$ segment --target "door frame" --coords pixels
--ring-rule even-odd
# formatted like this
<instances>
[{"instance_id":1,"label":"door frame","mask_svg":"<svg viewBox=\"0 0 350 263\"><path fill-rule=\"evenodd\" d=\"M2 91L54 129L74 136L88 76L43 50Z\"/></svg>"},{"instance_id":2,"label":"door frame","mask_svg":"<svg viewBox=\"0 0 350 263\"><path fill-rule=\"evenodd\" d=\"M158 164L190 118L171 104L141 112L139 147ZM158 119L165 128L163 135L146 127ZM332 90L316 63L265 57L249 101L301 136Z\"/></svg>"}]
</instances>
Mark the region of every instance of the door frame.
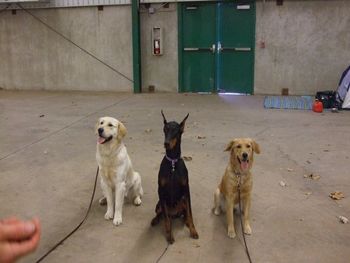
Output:
<instances>
[{"instance_id":1,"label":"door frame","mask_svg":"<svg viewBox=\"0 0 350 263\"><path fill-rule=\"evenodd\" d=\"M178 23L178 92L184 92L183 73L183 43L182 39L183 31L183 5L190 3L197 3L210 2L208 1L198 2L197 1L193 2L177 3ZM252 58L252 95L254 94L255 72L255 60L256 38L256 0L250 0L254 6L254 11L253 22L252 20L254 26L253 30L252 45L252 53L253 51ZM213 93L218 93L217 84L220 82L218 81L216 71L214 75L216 80L214 81L216 88ZM218 17L216 17L215 22L218 31L219 24ZM222 2L236 2L236 0L229 1L215 1L215 3ZM216 6L216 12L218 12L218 6ZM215 63L219 63L216 61L215 59Z\"/></svg>"}]
</instances>

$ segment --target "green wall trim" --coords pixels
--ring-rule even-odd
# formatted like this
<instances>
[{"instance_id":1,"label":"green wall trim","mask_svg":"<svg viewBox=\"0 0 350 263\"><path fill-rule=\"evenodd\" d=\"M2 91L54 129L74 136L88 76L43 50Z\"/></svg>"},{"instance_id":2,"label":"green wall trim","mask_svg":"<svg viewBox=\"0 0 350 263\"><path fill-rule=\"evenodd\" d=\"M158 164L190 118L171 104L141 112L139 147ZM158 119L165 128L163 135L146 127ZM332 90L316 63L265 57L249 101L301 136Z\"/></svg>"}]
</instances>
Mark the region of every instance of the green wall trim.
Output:
<instances>
[{"instance_id":1,"label":"green wall trim","mask_svg":"<svg viewBox=\"0 0 350 263\"><path fill-rule=\"evenodd\" d=\"M133 85L134 93L141 93L141 66L140 45L140 26L139 5L139 1L137 0L132 0L132 43L133 65Z\"/></svg>"},{"instance_id":2,"label":"green wall trim","mask_svg":"<svg viewBox=\"0 0 350 263\"><path fill-rule=\"evenodd\" d=\"M253 41L252 45L253 51L253 55L252 72L252 95L254 95L255 91L255 62L256 44L256 0L253 0L254 10L254 15L253 20L254 18L253 24L254 22L253 35Z\"/></svg>"},{"instance_id":3,"label":"green wall trim","mask_svg":"<svg viewBox=\"0 0 350 263\"><path fill-rule=\"evenodd\" d=\"M182 56L183 44L182 37L183 33L182 26L182 22L183 18L182 13L183 7L181 3L179 3L177 4L178 22L178 92L183 92L183 69Z\"/></svg>"}]
</instances>

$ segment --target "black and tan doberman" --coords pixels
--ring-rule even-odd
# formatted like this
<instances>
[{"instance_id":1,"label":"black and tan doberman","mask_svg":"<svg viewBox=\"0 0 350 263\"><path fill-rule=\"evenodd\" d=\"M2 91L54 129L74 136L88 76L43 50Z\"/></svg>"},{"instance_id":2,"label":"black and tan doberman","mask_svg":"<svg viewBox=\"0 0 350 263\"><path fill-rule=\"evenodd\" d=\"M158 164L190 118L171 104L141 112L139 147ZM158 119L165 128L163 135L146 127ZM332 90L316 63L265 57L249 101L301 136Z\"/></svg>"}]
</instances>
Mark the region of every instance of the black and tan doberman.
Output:
<instances>
[{"instance_id":1,"label":"black and tan doberman","mask_svg":"<svg viewBox=\"0 0 350 263\"><path fill-rule=\"evenodd\" d=\"M159 199L155 210L156 214L151 223L152 226L158 224L161 218L164 218L166 237L167 240L171 245L174 241L171 218L182 217L186 225L190 231L190 236L195 239L198 239L198 234L195 228L192 215L190 193L188 177L188 171L185 165L184 161L181 157L181 136L184 131L185 123L189 115L189 113L179 125L176 121L167 122L162 110L162 114L164 122L164 133L165 137L164 146L166 150L166 154L161 163L158 178L158 191Z\"/></svg>"}]
</instances>

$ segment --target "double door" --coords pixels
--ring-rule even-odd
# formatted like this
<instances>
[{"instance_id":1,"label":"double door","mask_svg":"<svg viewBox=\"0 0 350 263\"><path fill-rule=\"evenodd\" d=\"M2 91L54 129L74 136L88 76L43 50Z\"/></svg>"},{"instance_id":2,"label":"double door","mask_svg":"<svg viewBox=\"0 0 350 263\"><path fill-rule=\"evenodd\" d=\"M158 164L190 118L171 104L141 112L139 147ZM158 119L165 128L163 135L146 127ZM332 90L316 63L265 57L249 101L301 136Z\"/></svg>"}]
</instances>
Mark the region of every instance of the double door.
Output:
<instances>
[{"instance_id":1,"label":"double door","mask_svg":"<svg viewBox=\"0 0 350 263\"><path fill-rule=\"evenodd\" d=\"M181 9L179 13L179 47L180 91L185 92L228 92L252 94L253 89L255 27L255 5L254 1L247 1L216 2L194 3L185 3L181 5Z\"/></svg>"}]
</instances>

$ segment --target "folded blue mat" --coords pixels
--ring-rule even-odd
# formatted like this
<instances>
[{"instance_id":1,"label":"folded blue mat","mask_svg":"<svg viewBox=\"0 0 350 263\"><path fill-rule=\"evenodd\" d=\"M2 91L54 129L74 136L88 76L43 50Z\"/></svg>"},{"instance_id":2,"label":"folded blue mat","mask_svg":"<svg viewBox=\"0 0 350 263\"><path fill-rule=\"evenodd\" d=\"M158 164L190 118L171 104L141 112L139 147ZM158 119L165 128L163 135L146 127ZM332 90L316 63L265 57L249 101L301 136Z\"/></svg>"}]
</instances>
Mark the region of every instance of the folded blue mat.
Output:
<instances>
[{"instance_id":1,"label":"folded blue mat","mask_svg":"<svg viewBox=\"0 0 350 263\"><path fill-rule=\"evenodd\" d=\"M264 107L268 109L296 109L307 110L311 110L314 101L314 97L310 96L266 96L264 100Z\"/></svg>"}]
</instances>

